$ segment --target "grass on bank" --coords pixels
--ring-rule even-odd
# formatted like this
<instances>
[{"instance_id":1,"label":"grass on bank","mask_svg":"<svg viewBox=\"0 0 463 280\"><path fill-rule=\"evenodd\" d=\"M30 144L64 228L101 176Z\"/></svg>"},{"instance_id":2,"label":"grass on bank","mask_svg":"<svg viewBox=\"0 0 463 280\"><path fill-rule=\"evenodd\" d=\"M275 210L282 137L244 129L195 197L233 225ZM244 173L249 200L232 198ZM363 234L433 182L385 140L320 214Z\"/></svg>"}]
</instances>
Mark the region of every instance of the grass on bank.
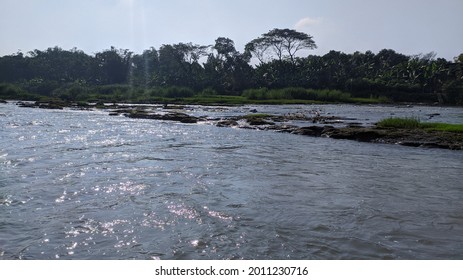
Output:
<instances>
[{"instance_id":1,"label":"grass on bank","mask_svg":"<svg viewBox=\"0 0 463 280\"><path fill-rule=\"evenodd\" d=\"M444 131L458 133L463 133L463 124L456 124L438 123L421 123L422 127L427 130Z\"/></svg>"},{"instance_id":2,"label":"grass on bank","mask_svg":"<svg viewBox=\"0 0 463 280\"><path fill-rule=\"evenodd\" d=\"M280 105L303 104L316 104L339 103L371 104L376 104L389 103L389 101L379 98L352 98L341 100L334 100L330 101L313 99L296 99L290 98L286 99L282 98L256 99L251 99L245 96L216 95L208 96L197 95L192 97L171 99L164 99L170 102L177 103L188 104L209 105L213 104L226 105L238 105L251 104Z\"/></svg>"},{"instance_id":3,"label":"grass on bank","mask_svg":"<svg viewBox=\"0 0 463 280\"><path fill-rule=\"evenodd\" d=\"M384 128L389 128L412 129L422 129L430 131L442 131L458 133L463 133L463 124L434 123L430 123L422 122L416 118L386 118L377 123L377 127Z\"/></svg>"},{"instance_id":4,"label":"grass on bank","mask_svg":"<svg viewBox=\"0 0 463 280\"><path fill-rule=\"evenodd\" d=\"M145 88L121 84L102 85L94 86L77 83L64 84L56 88L51 87L46 90L28 87L23 88L19 85L0 83L0 98L14 100L40 100L50 98L57 98L67 102L92 102L167 103L213 105L270 104L274 105L287 104L315 104L338 103L353 103L366 104L389 103L388 99L384 97L377 97L373 95L369 98L352 97L350 93L337 90L321 89L308 89L300 87L292 87L276 89L261 88L244 90L241 94L237 91L233 94L223 94L210 88L197 92L187 87L177 87L179 86Z\"/></svg>"},{"instance_id":5,"label":"grass on bank","mask_svg":"<svg viewBox=\"0 0 463 280\"><path fill-rule=\"evenodd\" d=\"M288 88L274 89L261 88L255 89L248 89L243 91L241 95L254 102L259 102L266 103L271 102L288 104L289 102L302 104L307 103L367 103L389 103L388 99L384 97L358 98L352 97L350 93L344 92L338 90L320 89L309 89L298 87L286 87Z\"/></svg>"}]
</instances>

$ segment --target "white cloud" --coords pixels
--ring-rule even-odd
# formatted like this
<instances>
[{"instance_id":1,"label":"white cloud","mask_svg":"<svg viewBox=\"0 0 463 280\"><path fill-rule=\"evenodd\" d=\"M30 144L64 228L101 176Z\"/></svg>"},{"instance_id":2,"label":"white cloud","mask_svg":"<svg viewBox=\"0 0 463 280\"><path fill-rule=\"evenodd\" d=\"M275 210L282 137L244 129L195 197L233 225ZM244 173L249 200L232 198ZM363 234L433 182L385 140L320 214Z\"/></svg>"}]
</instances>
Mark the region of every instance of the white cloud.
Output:
<instances>
[{"instance_id":1,"label":"white cloud","mask_svg":"<svg viewBox=\"0 0 463 280\"><path fill-rule=\"evenodd\" d=\"M318 25L322 22L322 18L314 18L307 17L300 19L294 26L294 28L297 30L303 30L309 27L317 26Z\"/></svg>"}]
</instances>

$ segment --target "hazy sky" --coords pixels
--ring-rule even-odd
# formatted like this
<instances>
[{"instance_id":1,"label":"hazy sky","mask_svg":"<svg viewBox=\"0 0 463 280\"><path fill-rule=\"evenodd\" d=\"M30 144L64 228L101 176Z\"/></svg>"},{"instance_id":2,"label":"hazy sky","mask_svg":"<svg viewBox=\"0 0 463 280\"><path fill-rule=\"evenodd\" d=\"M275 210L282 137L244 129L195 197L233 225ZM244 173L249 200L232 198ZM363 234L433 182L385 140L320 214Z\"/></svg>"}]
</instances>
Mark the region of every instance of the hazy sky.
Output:
<instances>
[{"instance_id":1,"label":"hazy sky","mask_svg":"<svg viewBox=\"0 0 463 280\"><path fill-rule=\"evenodd\" d=\"M58 46L68 50L75 47L91 54L107 49L111 46L118 48L126 48L138 53L152 46L157 49L163 44L185 43L190 42L207 45L213 44L217 37L227 37L233 40L238 50L242 51L247 42L274 28L292 28L312 35L318 47L312 54L324 54L331 50L337 50L349 53L370 50L375 53L384 48L389 48L405 54L410 55L435 51L438 57L450 59L463 52L463 0L258 0L68 0L0 0L0 55L13 54L19 50L26 52L36 49L43 50L49 47Z\"/></svg>"}]
</instances>

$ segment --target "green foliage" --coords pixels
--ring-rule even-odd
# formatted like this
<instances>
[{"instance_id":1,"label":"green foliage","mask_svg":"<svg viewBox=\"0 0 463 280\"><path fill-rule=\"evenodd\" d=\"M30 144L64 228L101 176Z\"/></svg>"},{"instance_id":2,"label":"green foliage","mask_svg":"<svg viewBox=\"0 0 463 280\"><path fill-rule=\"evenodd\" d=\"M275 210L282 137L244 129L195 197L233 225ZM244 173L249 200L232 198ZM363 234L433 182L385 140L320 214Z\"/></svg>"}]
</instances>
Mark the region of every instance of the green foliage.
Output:
<instances>
[{"instance_id":1,"label":"green foliage","mask_svg":"<svg viewBox=\"0 0 463 280\"><path fill-rule=\"evenodd\" d=\"M7 83L0 83L0 98L3 99L21 100L34 101L40 100L40 98L44 96L30 93L24 90L18 86L13 84Z\"/></svg>"},{"instance_id":2,"label":"green foliage","mask_svg":"<svg viewBox=\"0 0 463 280\"><path fill-rule=\"evenodd\" d=\"M266 88L261 88L259 89L248 89L243 91L242 96L247 98L251 100L262 100L269 99L267 96L268 89Z\"/></svg>"},{"instance_id":3,"label":"green foliage","mask_svg":"<svg viewBox=\"0 0 463 280\"><path fill-rule=\"evenodd\" d=\"M281 93L280 94L286 99L298 99L309 100L311 99L316 100L313 98L311 98L309 91L306 89L298 87L299 88L290 87L289 88L285 88L280 90Z\"/></svg>"},{"instance_id":4,"label":"green foliage","mask_svg":"<svg viewBox=\"0 0 463 280\"><path fill-rule=\"evenodd\" d=\"M463 54L459 55L453 62L440 58L436 58L434 53L412 56L401 54L389 49L382 50L376 54L370 51L348 54L333 50L322 56L312 55L305 57L297 57L297 52L303 49L308 50L315 48L315 43L310 35L290 29L273 29L248 43L243 53L237 51L231 38L218 37L214 45L206 46L184 43L162 45L159 50L151 48L140 54L134 54L128 50L113 47L90 56L77 49L65 50L55 47L44 50L35 50L26 54L20 53L0 57L0 83L16 84L21 90L12 91L4 89L3 95L18 99L32 98L36 95L61 98L68 101L83 100L154 102L168 98L193 98L195 94L217 100L216 95L241 95L242 102L269 103L337 102L418 102L463 105ZM253 55L261 61L257 66L250 63Z\"/></svg>"},{"instance_id":5,"label":"green foliage","mask_svg":"<svg viewBox=\"0 0 463 280\"><path fill-rule=\"evenodd\" d=\"M112 85L108 85L98 86L94 88L94 91L98 92L99 94L106 95L125 95L134 88L130 87L132 86L121 84L110 84Z\"/></svg>"},{"instance_id":6,"label":"green foliage","mask_svg":"<svg viewBox=\"0 0 463 280\"><path fill-rule=\"evenodd\" d=\"M328 102L348 102L352 100L350 94L346 93L336 90L318 90L299 88L293 88L288 88L276 89L268 90L267 88L255 89L250 89L243 91L242 96L252 100L310 100Z\"/></svg>"},{"instance_id":7,"label":"green foliage","mask_svg":"<svg viewBox=\"0 0 463 280\"><path fill-rule=\"evenodd\" d=\"M442 131L458 133L463 133L463 124L434 123L419 122L421 121L416 118L388 118L384 119L377 123L377 127L384 128L388 128L411 129L424 129L430 131Z\"/></svg>"},{"instance_id":8,"label":"green foliage","mask_svg":"<svg viewBox=\"0 0 463 280\"><path fill-rule=\"evenodd\" d=\"M452 132L457 133L463 133L463 124L457 124L439 123L421 123L420 127L421 127L427 130L442 131Z\"/></svg>"},{"instance_id":9,"label":"green foliage","mask_svg":"<svg viewBox=\"0 0 463 280\"><path fill-rule=\"evenodd\" d=\"M152 97L156 97L175 98L182 98L191 97L195 95L195 93L192 89L185 87L181 87L173 86L171 87L158 87L152 88L148 90L148 95Z\"/></svg>"},{"instance_id":10,"label":"green foliage","mask_svg":"<svg viewBox=\"0 0 463 280\"><path fill-rule=\"evenodd\" d=\"M32 79L21 84L22 89L26 91L27 92L39 95L46 96L51 96L54 90L60 87L60 84L56 81L52 80L48 80L36 78L37 79Z\"/></svg>"},{"instance_id":11,"label":"green foliage","mask_svg":"<svg viewBox=\"0 0 463 280\"><path fill-rule=\"evenodd\" d=\"M408 118L387 118L382 120L377 123L377 127L386 128L402 128L411 129L418 128L420 127L420 123L419 119L412 117Z\"/></svg>"},{"instance_id":12,"label":"green foliage","mask_svg":"<svg viewBox=\"0 0 463 280\"><path fill-rule=\"evenodd\" d=\"M9 99L10 98L14 98L24 93L24 92L22 89L15 85L6 83L1 83L0 86L0 97L3 98Z\"/></svg>"},{"instance_id":13,"label":"green foliage","mask_svg":"<svg viewBox=\"0 0 463 280\"><path fill-rule=\"evenodd\" d=\"M195 94L193 90L189 88L185 87L181 87L173 86L165 89L165 93L164 96L170 98L180 98L191 97Z\"/></svg>"},{"instance_id":14,"label":"green foliage","mask_svg":"<svg viewBox=\"0 0 463 280\"><path fill-rule=\"evenodd\" d=\"M459 105L463 105L463 79L461 80L457 80L449 81L443 85L443 98L446 103Z\"/></svg>"},{"instance_id":15,"label":"green foliage","mask_svg":"<svg viewBox=\"0 0 463 280\"><path fill-rule=\"evenodd\" d=\"M250 114L243 116L243 118L249 121L259 119L263 119L272 117L272 115L270 114L261 113L257 113L255 114Z\"/></svg>"},{"instance_id":16,"label":"green foliage","mask_svg":"<svg viewBox=\"0 0 463 280\"><path fill-rule=\"evenodd\" d=\"M183 100L177 100L177 103L195 104L208 105L238 105L252 103L247 99L241 96L219 95L204 96L196 95L197 96L181 99Z\"/></svg>"},{"instance_id":17,"label":"green foliage","mask_svg":"<svg viewBox=\"0 0 463 280\"><path fill-rule=\"evenodd\" d=\"M216 96L218 94L216 90L212 88L207 88L203 90L198 94L198 96L202 96L206 97L211 96Z\"/></svg>"},{"instance_id":18,"label":"green foliage","mask_svg":"<svg viewBox=\"0 0 463 280\"><path fill-rule=\"evenodd\" d=\"M57 97L63 100L69 101L73 101L85 99L88 95L88 89L87 85L76 82L77 83L66 84L58 88L53 91L52 96Z\"/></svg>"},{"instance_id":19,"label":"green foliage","mask_svg":"<svg viewBox=\"0 0 463 280\"><path fill-rule=\"evenodd\" d=\"M95 55L95 59L98 66L100 81L107 84L121 84L127 82L128 76L130 69L130 64L132 53L128 50L124 50L122 49L118 50L114 47L111 47L111 49L100 52Z\"/></svg>"},{"instance_id":20,"label":"green foliage","mask_svg":"<svg viewBox=\"0 0 463 280\"><path fill-rule=\"evenodd\" d=\"M316 91L312 91L315 96L316 96L315 100L323 101L328 102L346 102L350 101L350 94L342 92L338 90L329 90L325 89L325 90Z\"/></svg>"},{"instance_id":21,"label":"green foliage","mask_svg":"<svg viewBox=\"0 0 463 280\"><path fill-rule=\"evenodd\" d=\"M289 29L279 29L275 28L248 43L245 48L246 52L254 54L262 63L265 59L266 54L267 55L276 57L279 61L286 60L293 62L295 61L295 56L296 52L302 49L313 49L317 47L311 35Z\"/></svg>"}]
</instances>

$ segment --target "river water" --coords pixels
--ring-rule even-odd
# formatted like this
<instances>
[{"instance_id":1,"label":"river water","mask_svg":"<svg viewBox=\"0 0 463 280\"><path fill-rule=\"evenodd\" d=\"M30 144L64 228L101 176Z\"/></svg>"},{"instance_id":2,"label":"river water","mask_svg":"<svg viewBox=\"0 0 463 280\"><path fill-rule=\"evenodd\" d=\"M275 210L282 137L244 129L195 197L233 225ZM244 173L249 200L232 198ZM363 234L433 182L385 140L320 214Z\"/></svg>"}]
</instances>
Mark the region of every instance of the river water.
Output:
<instances>
[{"instance_id":1,"label":"river water","mask_svg":"<svg viewBox=\"0 0 463 280\"><path fill-rule=\"evenodd\" d=\"M463 151L419 148L310 137L266 131L217 127L209 123L183 124L166 121L131 119L121 116L110 116L103 111L48 110L18 107L11 104L0 104L0 258L5 259L463 259ZM325 114L353 118L352 122L371 123L386 116L410 116L426 119L434 115L434 121L463 122L462 108L357 106L349 105L318 105L314 106L260 106L227 108L191 107L186 113L218 117L245 113L252 109L262 112L282 113L319 111Z\"/></svg>"}]
</instances>

